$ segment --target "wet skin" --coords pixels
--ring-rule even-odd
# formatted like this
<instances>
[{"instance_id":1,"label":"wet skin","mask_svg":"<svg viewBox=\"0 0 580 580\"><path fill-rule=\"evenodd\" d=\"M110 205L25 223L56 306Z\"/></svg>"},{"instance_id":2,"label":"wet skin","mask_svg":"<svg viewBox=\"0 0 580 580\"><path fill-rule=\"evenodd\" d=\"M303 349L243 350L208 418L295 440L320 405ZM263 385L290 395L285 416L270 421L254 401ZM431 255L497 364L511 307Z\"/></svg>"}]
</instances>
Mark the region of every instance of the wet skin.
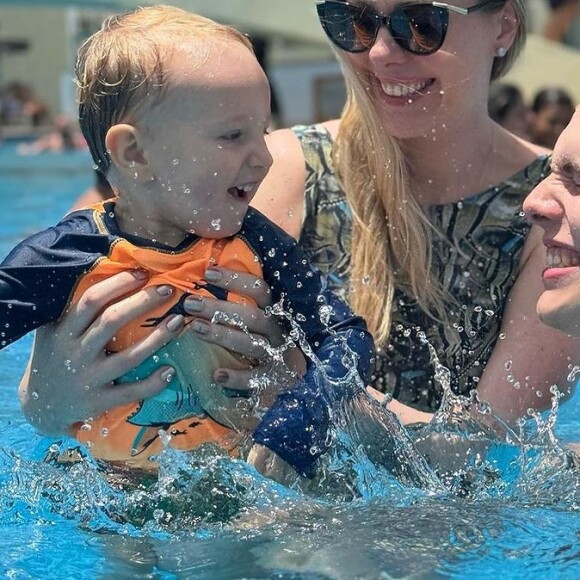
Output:
<instances>
[{"instance_id":1,"label":"wet skin","mask_svg":"<svg viewBox=\"0 0 580 580\"><path fill-rule=\"evenodd\" d=\"M524 209L529 220L543 230L543 243L546 249L546 263L542 275L544 290L537 303L537 312L543 322L568 334L580 337L580 109L577 109L571 121L557 141L554 149L552 161L552 173L531 192L524 203Z\"/></svg>"}]
</instances>

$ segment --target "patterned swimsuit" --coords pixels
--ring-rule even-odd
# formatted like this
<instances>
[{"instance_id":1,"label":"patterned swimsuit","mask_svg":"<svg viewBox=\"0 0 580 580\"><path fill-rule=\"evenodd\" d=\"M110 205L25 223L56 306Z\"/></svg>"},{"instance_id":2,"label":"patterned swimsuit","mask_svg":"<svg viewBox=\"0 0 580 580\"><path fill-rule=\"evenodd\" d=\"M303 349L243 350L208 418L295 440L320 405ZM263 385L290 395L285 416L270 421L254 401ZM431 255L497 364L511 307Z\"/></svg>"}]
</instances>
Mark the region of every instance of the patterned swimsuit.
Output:
<instances>
[{"instance_id":1,"label":"patterned swimsuit","mask_svg":"<svg viewBox=\"0 0 580 580\"><path fill-rule=\"evenodd\" d=\"M435 322L425 314L401 287L395 291L392 331L387 343L379 346L373 386L383 392L390 392L399 401L425 411L433 411L440 406L442 391L435 381L428 346L418 339L417 330L424 332L441 363L450 370L452 390L459 394L465 394L475 388L499 336L502 317L509 293L518 275L520 257L529 228L522 212L522 202L535 185L545 177L549 170L549 157L541 156L508 180L462 201L432 206L426 211L430 221L443 236L433 247L433 267L437 276L457 302L457 307L449 307L449 321L445 324ZM327 129L320 126L297 126L294 130L304 150L307 174L304 219L300 242L311 262L328 275L330 287L343 295L347 287L351 238L351 212L334 174L331 155L332 141Z\"/></svg>"}]
</instances>

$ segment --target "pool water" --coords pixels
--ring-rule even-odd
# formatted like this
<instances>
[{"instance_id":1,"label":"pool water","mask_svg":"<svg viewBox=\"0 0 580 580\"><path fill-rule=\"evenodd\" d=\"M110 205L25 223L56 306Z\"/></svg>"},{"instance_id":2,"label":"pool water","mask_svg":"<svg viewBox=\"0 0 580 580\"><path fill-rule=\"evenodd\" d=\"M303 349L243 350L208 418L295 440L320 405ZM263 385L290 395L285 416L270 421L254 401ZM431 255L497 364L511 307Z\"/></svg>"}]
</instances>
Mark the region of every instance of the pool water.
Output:
<instances>
[{"instance_id":1,"label":"pool water","mask_svg":"<svg viewBox=\"0 0 580 580\"><path fill-rule=\"evenodd\" d=\"M30 335L0 353L0 575L9 578L231 578L330 579L375 578L575 578L580 576L580 524L577 470L571 466L559 445L580 439L579 395L558 409L555 432L551 431L547 414L525 426L525 445L498 444L487 449L484 462L470 462L470 469L443 485L414 452L405 433L395 430L387 418L350 408L340 415L336 449L327 462L324 478L307 490L287 489L259 476L250 466L208 450L189 456L168 451L162 458L159 482L121 487L107 479L90 459L64 468L47 459L73 442L40 437L25 421L18 404L17 387L31 344ZM0 146L0 199L4 208L0 220L0 257L25 236L56 221L92 182L91 162L85 152L18 157L13 146ZM406 457L412 468L396 477L379 462L372 463L386 448ZM458 431L435 439L447 442L470 435Z\"/></svg>"}]
</instances>

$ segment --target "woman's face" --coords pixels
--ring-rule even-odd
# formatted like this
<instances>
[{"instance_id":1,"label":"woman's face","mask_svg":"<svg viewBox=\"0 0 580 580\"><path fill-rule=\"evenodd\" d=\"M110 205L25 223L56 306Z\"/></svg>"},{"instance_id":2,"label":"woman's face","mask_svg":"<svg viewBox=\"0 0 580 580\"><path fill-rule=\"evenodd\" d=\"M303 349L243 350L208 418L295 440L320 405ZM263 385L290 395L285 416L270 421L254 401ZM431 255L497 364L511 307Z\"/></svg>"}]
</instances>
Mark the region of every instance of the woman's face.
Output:
<instances>
[{"instance_id":1,"label":"woman's face","mask_svg":"<svg viewBox=\"0 0 580 580\"><path fill-rule=\"evenodd\" d=\"M502 31L506 26L501 24L505 8L501 11L492 13L479 11L465 16L450 11L446 39L438 51L429 55L416 55L405 50L395 42L385 26L380 29L375 44L366 52L354 55L340 50L340 56L353 68L357 75L364 75L371 95L378 107L386 130L393 136L401 139L421 137L437 140L439 130L472 124L480 115L483 120L487 114L487 101L492 63L499 47L509 48L513 35L506 40ZM372 0L366 3L381 15L389 15L401 2L397 0ZM453 0L456 6L467 7L475 4L478 0ZM363 0L350 0L359 3Z\"/></svg>"}]
</instances>

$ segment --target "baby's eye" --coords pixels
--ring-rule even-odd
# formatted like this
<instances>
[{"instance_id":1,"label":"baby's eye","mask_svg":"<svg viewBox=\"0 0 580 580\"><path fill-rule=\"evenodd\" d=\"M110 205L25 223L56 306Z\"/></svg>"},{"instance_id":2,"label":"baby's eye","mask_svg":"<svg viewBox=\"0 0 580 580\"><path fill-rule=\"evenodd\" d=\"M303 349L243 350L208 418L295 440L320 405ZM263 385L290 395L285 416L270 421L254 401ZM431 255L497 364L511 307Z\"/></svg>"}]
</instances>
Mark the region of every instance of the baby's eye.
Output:
<instances>
[{"instance_id":1,"label":"baby's eye","mask_svg":"<svg viewBox=\"0 0 580 580\"><path fill-rule=\"evenodd\" d=\"M238 139L242 136L242 131L238 130L234 130L236 131L231 131L221 136L220 138L227 141L234 141Z\"/></svg>"}]
</instances>

